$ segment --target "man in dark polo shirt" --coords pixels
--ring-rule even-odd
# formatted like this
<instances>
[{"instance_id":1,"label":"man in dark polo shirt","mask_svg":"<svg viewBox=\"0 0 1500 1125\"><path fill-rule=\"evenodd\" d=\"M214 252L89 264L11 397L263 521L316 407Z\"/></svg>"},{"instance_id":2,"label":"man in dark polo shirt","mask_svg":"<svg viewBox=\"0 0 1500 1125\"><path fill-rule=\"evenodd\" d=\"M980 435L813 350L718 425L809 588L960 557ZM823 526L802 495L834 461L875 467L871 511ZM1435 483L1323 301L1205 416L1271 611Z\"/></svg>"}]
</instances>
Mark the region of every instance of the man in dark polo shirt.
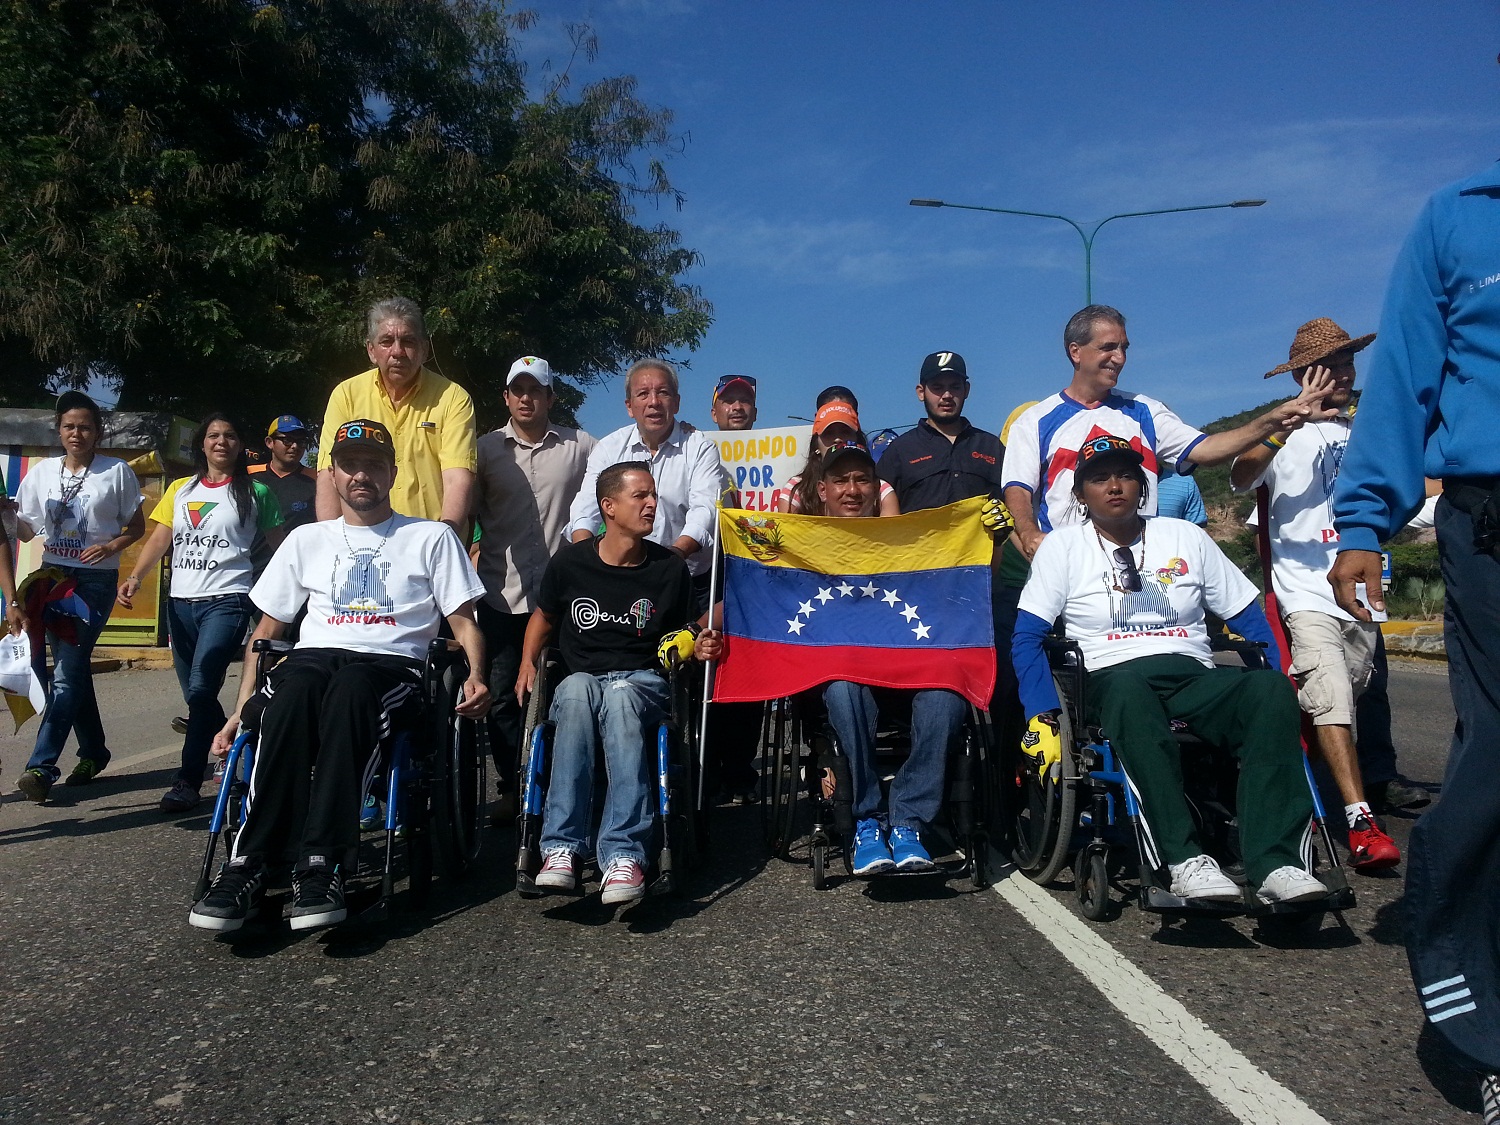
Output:
<instances>
[{"instance_id":1,"label":"man in dark polo shirt","mask_svg":"<svg viewBox=\"0 0 1500 1125\"><path fill-rule=\"evenodd\" d=\"M310 431L296 416L282 414L270 424L265 442L269 455L268 463L250 465L249 472L257 474L276 496L283 515L285 531L289 532L297 527L315 519L316 474L301 463L310 443Z\"/></svg>"},{"instance_id":2,"label":"man in dark polo shirt","mask_svg":"<svg viewBox=\"0 0 1500 1125\"><path fill-rule=\"evenodd\" d=\"M894 439L879 458L878 474L895 489L902 514L942 506L979 495L1001 498L1003 447L997 435L974 427L962 414L970 387L963 358L956 352L943 351L929 354L922 363L916 393L927 414L916 426ZM997 649L997 683L1014 683L1009 664L1009 637L1015 621L1014 599L996 598L994 602ZM992 571L992 594L1002 586Z\"/></svg>"}]
</instances>

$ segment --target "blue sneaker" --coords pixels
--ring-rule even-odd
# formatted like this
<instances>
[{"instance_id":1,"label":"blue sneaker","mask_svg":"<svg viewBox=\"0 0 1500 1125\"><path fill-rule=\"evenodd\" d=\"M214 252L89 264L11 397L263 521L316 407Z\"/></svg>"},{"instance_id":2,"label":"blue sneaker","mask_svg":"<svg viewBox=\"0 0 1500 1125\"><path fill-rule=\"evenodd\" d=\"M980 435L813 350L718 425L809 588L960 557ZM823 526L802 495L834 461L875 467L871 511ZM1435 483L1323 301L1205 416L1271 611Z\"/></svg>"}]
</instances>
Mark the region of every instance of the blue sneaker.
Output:
<instances>
[{"instance_id":1,"label":"blue sneaker","mask_svg":"<svg viewBox=\"0 0 1500 1125\"><path fill-rule=\"evenodd\" d=\"M360 830L369 831L382 826L382 819L377 798L372 793L364 798L359 822Z\"/></svg>"},{"instance_id":2,"label":"blue sneaker","mask_svg":"<svg viewBox=\"0 0 1500 1125\"><path fill-rule=\"evenodd\" d=\"M891 829L890 835L892 856L897 870L905 872L927 871L934 869L935 865L922 844L917 830L906 826L896 826Z\"/></svg>"},{"instance_id":3,"label":"blue sneaker","mask_svg":"<svg viewBox=\"0 0 1500 1125\"><path fill-rule=\"evenodd\" d=\"M883 873L894 869L895 865L879 821L873 818L859 820L856 830L851 872L856 876L865 876Z\"/></svg>"}]
</instances>

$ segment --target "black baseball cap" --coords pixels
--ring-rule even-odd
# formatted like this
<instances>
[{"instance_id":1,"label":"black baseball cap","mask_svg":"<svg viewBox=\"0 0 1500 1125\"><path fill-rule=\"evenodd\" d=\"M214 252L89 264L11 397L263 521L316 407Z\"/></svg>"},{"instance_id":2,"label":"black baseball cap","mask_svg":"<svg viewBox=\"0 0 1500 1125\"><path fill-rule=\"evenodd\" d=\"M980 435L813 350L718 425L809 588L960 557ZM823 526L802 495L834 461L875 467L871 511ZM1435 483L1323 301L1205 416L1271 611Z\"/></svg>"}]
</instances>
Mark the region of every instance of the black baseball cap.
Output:
<instances>
[{"instance_id":1,"label":"black baseball cap","mask_svg":"<svg viewBox=\"0 0 1500 1125\"><path fill-rule=\"evenodd\" d=\"M1080 477L1086 469L1110 461L1121 460L1135 466L1141 466L1145 456L1124 439L1113 435L1100 435L1087 440L1079 449L1076 471Z\"/></svg>"},{"instance_id":2,"label":"black baseball cap","mask_svg":"<svg viewBox=\"0 0 1500 1125\"><path fill-rule=\"evenodd\" d=\"M943 351L930 354L924 360L921 367L920 382L926 384L942 375L956 375L967 380L966 366L963 357L955 352Z\"/></svg>"},{"instance_id":3,"label":"black baseball cap","mask_svg":"<svg viewBox=\"0 0 1500 1125\"><path fill-rule=\"evenodd\" d=\"M344 451L358 449L378 451L394 463L396 459L392 437L386 427L379 423L368 419L355 419L342 424L336 432L330 451L330 456L336 458Z\"/></svg>"},{"instance_id":4,"label":"black baseball cap","mask_svg":"<svg viewBox=\"0 0 1500 1125\"><path fill-rule=\"evenodd\" d=\"M852 458L864 462L874 471L876 467L876 461L865 445L857 441L849 441L836 446L831 450L824 454L822 471L825 475L833 470L834 465L843 460Z\"/></svg>"}]
</instances>

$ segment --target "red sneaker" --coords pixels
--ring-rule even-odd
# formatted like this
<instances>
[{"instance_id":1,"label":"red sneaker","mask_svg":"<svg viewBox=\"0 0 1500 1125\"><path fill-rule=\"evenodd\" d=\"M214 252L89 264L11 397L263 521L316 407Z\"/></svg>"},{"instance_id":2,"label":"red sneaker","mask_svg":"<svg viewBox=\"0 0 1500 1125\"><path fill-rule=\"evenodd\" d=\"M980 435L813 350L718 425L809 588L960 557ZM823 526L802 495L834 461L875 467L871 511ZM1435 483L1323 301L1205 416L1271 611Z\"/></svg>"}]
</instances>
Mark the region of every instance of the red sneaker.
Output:
<instances>
[{"instance_id":1,"label":"red sneaker","mask_svg":"<svg viewBox=\"0 0 1500 1125\"><path fill-rule=\"evenodd\" d=\"M638 900L645 896L644 869L640 863L629 857L618 857L611 861L603 875L601 886L601 902L605 905Z\"/></svg>"},{"instance_id":2,"label":"red sneaker","mask_svg":"<svg viewBox=\"0 0 1500 1125\"><path fill-rule=\"evenodd\" d=\"M543 864L535 878L536 887L566 891L574 891L577 885L576 860L571 850L565 847L552 847L545 852Z\"/></svg>"},{"instance_id":3,"label":"red sneaker","mask_svg":"<svg viewBox=\"0 0 1500 1125\"><path fill-rule=\"evenodd\" d=\"M1368 872L1396 866L1401 861L1401 854L1396 844L1369 818L1361 816L1356 819L1354 827L1350 828L1348 837L1351 865L1357 871Z\"/></svg>"}]
</instances>

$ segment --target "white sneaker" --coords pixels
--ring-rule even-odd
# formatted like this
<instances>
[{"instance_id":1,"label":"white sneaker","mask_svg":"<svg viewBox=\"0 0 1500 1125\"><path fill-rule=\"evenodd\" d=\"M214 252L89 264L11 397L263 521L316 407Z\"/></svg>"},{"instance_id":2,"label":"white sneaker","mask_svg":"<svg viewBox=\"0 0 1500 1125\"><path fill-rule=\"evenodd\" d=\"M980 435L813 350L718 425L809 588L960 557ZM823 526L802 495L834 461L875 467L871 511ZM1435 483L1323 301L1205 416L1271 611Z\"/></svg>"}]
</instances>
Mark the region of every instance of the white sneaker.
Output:
<instances>
[{"instance_id":1,"label":"white sneaker","mask_svg":"<svg viewBox=\"0 0 1500 1125\"><path fill-rule=\"evenodd\" d=\"M1293 902L1326 896L1329 892L1327 887L1308 872L1300 868L1289 866L1283 866L1272 871L1258 890L1257 897L1264 903Z\"/></svg>"},{"instance_id":2,"label":"white sneaker","mask_svg":"<svg viewBox=\"0 0 1500 1125\"><path fill-rule=\"evenodd\" d=\"M1213 857L1201 854L1181 863L1170 865L1171 882L1170 891L1172 895L1191 900L1218 900L1239 901L1242 897L1240 888L1224 874Z\"/></svg>"}]
</instances>

